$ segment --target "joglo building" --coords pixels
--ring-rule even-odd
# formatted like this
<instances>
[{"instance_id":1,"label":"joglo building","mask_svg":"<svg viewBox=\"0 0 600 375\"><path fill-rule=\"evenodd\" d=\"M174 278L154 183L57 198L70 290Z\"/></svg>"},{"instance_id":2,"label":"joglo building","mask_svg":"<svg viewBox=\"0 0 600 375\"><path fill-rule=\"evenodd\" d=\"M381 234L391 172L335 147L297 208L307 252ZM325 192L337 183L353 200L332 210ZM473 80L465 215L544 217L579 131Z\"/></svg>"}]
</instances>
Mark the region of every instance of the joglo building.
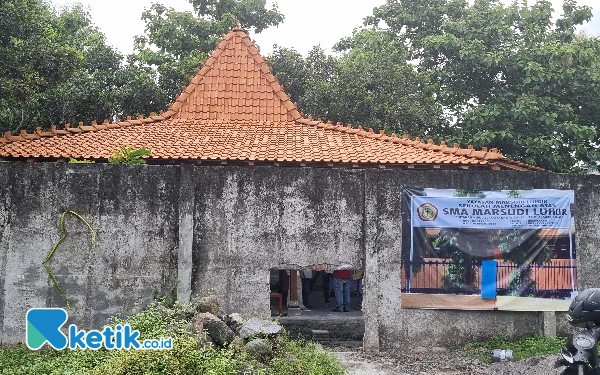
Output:
<instances>
[{"instance_id":1,"label":"joglo building","mask_svg":"<svg viewBox=\"0 0 600 375\"><path fill-rule=\"evenodd\" d=\"M65 217L68 234L48 264L71 306L70 319L80 327L100 328L111 315L129 313L146 305L157 295L173 294L183 301L210 293L220 296L224 312L270 314L273 272L289 269L288 306L302 306L299 270L351 268L364 271L364 347L372 351L404 346L417 338L425 345L449 345L499 335L551 334L567 329L560 313L579 289L599 285L598 258L600 198L597 176L556 174L503 156L498 149L474 149L376 132L371 129L305 117L287 95L245 31L237 27L227 34L168 110L145 116L5 135L0 140L0 341L7 344L23 341L25 312L32 307L61 307L67 305L41 264L61 234L57 224L62 213L71 211L86 219L98 237L92 247L88 227L72 213ZM103 163L122 146L151 149L145 165L114 165ZM70 158L95 160L95 164L68 164Z\"/></svg>"}]
</instances>

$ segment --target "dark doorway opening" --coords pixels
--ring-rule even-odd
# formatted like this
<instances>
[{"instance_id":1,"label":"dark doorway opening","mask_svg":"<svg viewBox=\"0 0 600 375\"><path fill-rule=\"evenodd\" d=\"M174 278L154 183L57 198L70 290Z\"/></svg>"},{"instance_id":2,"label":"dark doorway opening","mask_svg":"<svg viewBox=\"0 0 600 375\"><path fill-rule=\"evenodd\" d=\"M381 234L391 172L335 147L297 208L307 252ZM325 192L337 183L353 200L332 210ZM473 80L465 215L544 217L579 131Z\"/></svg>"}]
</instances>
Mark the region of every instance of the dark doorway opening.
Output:
<instances>
[{"instance_id":1,"label":"dark doorway opening","mask_svg":"<svg viewBox=\"0 0 600 375\"><path fill-rule=\"evenodd\" d=\"M303 315L321 315L325 313L350 313L354 315L362 315L363 283L363 272L356 270L348 270L349 279L344 279L343 284L347 284L340 288L341 294L340 305L337 300L335 291L336 283L333 270L315 269L311 268L299 269L273 269L270 273L270 304L272 316L287 316L291 309L295 313L299 312ZM344 288L349 289L349 303L344 301Z\"/></svg>"}]
</instances>

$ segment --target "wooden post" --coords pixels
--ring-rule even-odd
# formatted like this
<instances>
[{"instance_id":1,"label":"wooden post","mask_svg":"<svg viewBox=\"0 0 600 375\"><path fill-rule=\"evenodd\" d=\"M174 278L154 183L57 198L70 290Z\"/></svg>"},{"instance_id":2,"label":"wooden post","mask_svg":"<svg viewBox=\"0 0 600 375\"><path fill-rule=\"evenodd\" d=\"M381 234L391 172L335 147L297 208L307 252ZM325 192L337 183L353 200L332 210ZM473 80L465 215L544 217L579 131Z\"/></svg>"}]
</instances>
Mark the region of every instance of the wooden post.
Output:
<instances>
[{"instance_id":1,"label":"wooden post","mask_svg":"<svg viewBox=\"0 0 600 375\"><path fill-rule=\"evenodd\" d=\"M290 275L290 305L295 306L299 305L298 290L298 271L296 270L291 270Z\"/></svg>"}]
</instances>

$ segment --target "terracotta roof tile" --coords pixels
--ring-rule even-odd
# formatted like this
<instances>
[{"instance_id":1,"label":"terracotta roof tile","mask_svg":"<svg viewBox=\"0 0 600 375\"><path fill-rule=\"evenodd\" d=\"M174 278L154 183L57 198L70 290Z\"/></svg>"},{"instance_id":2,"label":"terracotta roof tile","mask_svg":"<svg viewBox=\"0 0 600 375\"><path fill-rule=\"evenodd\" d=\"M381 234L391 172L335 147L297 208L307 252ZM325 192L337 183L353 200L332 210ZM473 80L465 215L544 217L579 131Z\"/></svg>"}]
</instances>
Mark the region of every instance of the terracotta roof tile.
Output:
<instances>
[{"instance_id":1,"label":"terracotta roof tile","mask_svg":"<svg viewBox=\"0 0 600 375\"><path fill-rule=\"evenodd\" d=\"M48 132L37 128L33 134L22 132L18 135L6 133L0 139L0 157L57 159L68 158L107 159L119 146L146 147L152 150L151 159L283 162L303 163L308 162L333 164L340 163L405 166L412 169L417 165L427 168L459 168L470 165L491 169L535 170L540 168L505 158L497 149L475 151L471 146L464 150L455 144L451 148L443 142L437 146L430 140L423 142L418 138L387 136L382 130L378 133L348 124L326 122L303 117L246 33L236 27L218 43L203 67L198 69L166 112L111 122L80 124L76 127L67 124L64 130L52 126Z\"/></svg>"}]
</instances>

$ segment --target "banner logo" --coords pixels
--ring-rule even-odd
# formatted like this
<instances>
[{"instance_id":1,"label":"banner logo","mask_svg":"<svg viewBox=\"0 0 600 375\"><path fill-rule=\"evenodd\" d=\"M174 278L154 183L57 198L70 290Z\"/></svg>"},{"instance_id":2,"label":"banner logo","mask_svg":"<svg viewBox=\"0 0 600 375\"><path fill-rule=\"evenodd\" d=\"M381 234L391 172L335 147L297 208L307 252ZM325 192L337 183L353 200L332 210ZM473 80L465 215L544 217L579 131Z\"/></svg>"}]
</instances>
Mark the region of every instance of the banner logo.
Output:
<instances>
[{"instance_id":1,"label":"banner logo","mask_svg":"<svg viewBox=\"0 0 600 375\"><path fill-rule=\"evenodd\" d=\"M428 202L424 203L417 208L417 213L421 221L433 221L436 219L438 215L438 211L437 207L432 204Z\"/></svg>"}]
</instances>

